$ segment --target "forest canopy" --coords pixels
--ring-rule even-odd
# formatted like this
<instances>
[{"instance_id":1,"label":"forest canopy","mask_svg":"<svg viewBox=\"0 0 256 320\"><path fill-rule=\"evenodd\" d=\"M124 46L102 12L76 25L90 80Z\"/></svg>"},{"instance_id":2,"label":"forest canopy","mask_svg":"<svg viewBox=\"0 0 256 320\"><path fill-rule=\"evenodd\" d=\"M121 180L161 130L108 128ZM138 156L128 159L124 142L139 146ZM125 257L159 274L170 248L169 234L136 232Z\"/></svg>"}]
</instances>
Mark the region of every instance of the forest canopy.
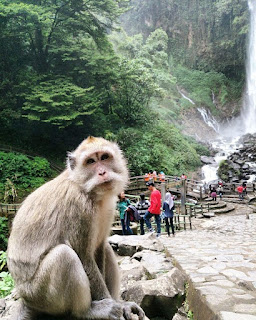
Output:
<instances>
[{"instance_id":1,"label":"forest canopy","mask_svg":"<svg viewBox=\"0 0 256 320\"><path fill-rule=\"evenodd\" d=\"M141 174L150 169L163 170L169 174L179 174L185 171L190 171L200 166L199 156L202 152L207 153L206 148L200 148L197 143L181 134L179 118L184 108L177 86L181 85L189 91L198 104L211 108L211 96L213 91L222 105L240 97L243 78L241 74L235 80L229 77L233 72L227 72L230 65L216 67L220 45L217 41L224 31L223 20L226 16L231 17L231 7L242 13L239 18L234 12L229 29L225 31L222 53L233 52L232 60L241 63L242 47L247 29L245 19L244 2L216 1L217 9L213 17L206 11L211 1L189 3L193 11L192 25L194 32L192 49L197 46L196 35L203 31L195 28L197 12L196 6L200 6L198 12L204 11L204 27L218 22L219 35L211 36L206 48L214 48L209 55L211 62L205 53L199 66L195 53L178 44L187 43L187 36L182 33L174 35L173 31L179 28L177 23L172 32L161 26L167 18L170 23L181 21L180 27L189 30L183 10L187 10L180 1L159 1L156 6L154 18L162 23L154 23L145 31L141 15L143 11L149 15L153 4L151 0L144 1L140 12L136 12L141 22L141 29L135 35L121 29L118 23L120 15L123 21L131 21L132 14L138 9L136 1L116 0L68 0L64 2L59 0L29 1L2 0L0 4L0 143L44 155L50 159L65 159L65 151L74 149L82 139L89 135L101 136L118 141L126 154L132 174ZM162 100L169 106L166 114L161 107ZM206 80L196 87L194 78ZM202 35L211 34L210 26ZM230 43L226 40L232 32ZM212 13L216 8L209 7Z\"/></svg>"}]
</instances>

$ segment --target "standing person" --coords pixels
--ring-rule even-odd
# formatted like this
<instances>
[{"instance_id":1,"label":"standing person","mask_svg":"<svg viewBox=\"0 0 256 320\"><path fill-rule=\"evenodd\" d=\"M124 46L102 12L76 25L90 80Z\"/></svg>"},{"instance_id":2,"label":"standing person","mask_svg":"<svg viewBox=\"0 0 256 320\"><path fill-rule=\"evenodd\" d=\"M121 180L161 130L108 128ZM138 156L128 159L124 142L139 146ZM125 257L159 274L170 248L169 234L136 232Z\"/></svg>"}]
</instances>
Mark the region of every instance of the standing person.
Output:
<instances>
[{"instance_id":1,"label":"standing person","mask_svg":"<svg viewBox=\"0 0 256 320\"><path fill-rule=\"evenodd\" d=\"M215 201L217 200L217 195L215 187L213 187L211 193L212 200Z\"/></svg>"},{"instance_id":2,"label":"standing person","mask_svg":"<svg viewBox=\"0 0 256 320\"><path fill-rule=\"evenodd\" d=\"M181 176L181 178L182 180L186 180L187 178L187 176L183 173Z\"/></svg>"},{"instance_id":3,"label":"standing person","mask_svg":"<svg viewBox=\"0 0 256 320\"><path fill-rule=\"evenodd\" d=\"M243 189L243 194L244 196L247 195L247 183L245 182L242 183Z\"/></svg>"},{"instance_id":4,"label":"standing person","mask_svg":"<svg viewBox=\"0 0 256 320\"><path fill-rule=\"evenodd\" d=\"M144 222L145 222L144 218L145 214L147 211L150 205L150 201L145 199L145 194L141 193L143 194L140 194L140 198L138 202L137 202L135 206L138 211L138 212L140 216L140 234L143 235L145 234L144 227Z\"/></svg>"},{"instance_id":5,"label":"standing person","mask_svg":"<svg viewBox=\"0 0 256 320\"><path fill-rule=\"evenodd\" d=\"M217 192L220 197L220 199L222 199L223 193L223 186L221 185L219 185L217 189Z\"/></svg>"},{"instance_id":6,"label":"standing person","mask_svg":"<svg viewBox=\"0 0 256 320\"><path fill-rule=\"evenodd\" d=\"M153 178L153 181L156 182L157 180L157 173L155 169L152 174Z\"/></svg>"},{"instance_id":7,"label":"standing person","mask_svg":"<svg viewBox=\"0 0 256 320\"><path fill-rule=\"evenodd\" d=\"M242 200L243 200L243 191L244 189L242 185L239 185L237 188L238 193L239 195L239 199Z\"/></svg>"},{"instance_id":8,"label":"standing person","mask_svg":"<svg viewBox=\"0 0 256 320\"><path fill-rule=\"evenodd\" d=\"M125 212L130 204L130 200L125 197L125 193L123 192L122 192L118 195L119 201L117 203L117 208L119 212L120 216L120 218L122 229L122 234L125 235L127 234L125 223Z\"/></svg>"},{"instance_id":9,"label":"standing person","mask_svg":"<svg viewBox=\"0 0 256 320\"><path fill-rule=\"evenodd\" d=\"M150 232L153 232L153 229L151 225L150 218L154 216L155 217L155 221L157 225L157 237L159 237L161 233L161 219L160 215L161 211L161 194L155 187L154 182L151 181L146 184L151 193L150 196L150 206L144 217L145 222Z\"/></svg>"},{"instance_id":10,"label":"standing person","mask_svg":"<svg viewBox=\"0 0 256 320\"><path fill-rule=\"evenodd\" d=\"M153 181L153 170L150 170L149 173L149 181Z\"/></svg>"},{"instance_id":11,"label":"standing person","mask_svg":"<svg viewBox=\"0 0 256 320\"><path fill-rule=\"evenodd\" d=\"M148 182L150 178L149 173L145 173L144 177L144 181L147 182Z\"/></svg>"},{"instance_id":12,"label":"standing person","mask_svg":"<svg viewBox=\"0 0 256 320\"><path fill-rule=\"evenodd\" d=\"M173 236L175 235L173 222L173 218L174 212L173 213L174 203L173 198L170 192L167 192L165 196L165 200L163 204L164 218L166 226L166 230L169 238L170 236L170 225L171 227Z\"/></svg>"},{"instance_id":13,"label":"standing person","mask_svg":"<svg viewBox=\"0 0 256 320\"><path fill-rule=\"evenodd\" d=\"M163 171L161 171L158 176L159 176L159 181L161 182L165 182L165 175Z\"/></svg>"}]
</instances>

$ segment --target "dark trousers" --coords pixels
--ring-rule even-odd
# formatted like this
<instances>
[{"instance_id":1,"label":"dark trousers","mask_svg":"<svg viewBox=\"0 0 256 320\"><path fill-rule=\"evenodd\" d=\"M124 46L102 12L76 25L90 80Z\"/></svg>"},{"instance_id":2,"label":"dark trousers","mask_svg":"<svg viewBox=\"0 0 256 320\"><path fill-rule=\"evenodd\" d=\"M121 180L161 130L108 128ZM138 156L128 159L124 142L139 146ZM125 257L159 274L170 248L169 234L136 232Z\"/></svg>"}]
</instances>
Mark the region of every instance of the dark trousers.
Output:
<instances>
[{"instance_id":1,"label":"dark trousers","mask_svg":"<svg viewBox=\"0 0 256 320\"><path fill-rule=\"evenodd\" d=\"M154 216L155 217L155 221L157 225L157 233L160 234L161 232L161 219L160 214L153 214L148 211L145 214L144 219L146 224L149 231L153 231L150 220L150 218Z\"/></svg>"},{"instance_id":2,"label":"dark trousers","mask_svg":"<svg viewBox=\"0 0 256 320\"><path fill-rule=\"evenodd\" d=\"M170 234L170 225L171 227L173 236L175 232L174 232L173 217L169 218L165 217L167 218L164 218L166 226L166 231L169 236Z\"/></svg>"},{"instance_id":3,"label":"dark trousers","mask_svg":"<svg viewBox=\"0 0 256 320\"><path fill-rule=\"evenodd\" d=\"M125 223L125 219L121 219L122 233L124 235L129 235L133 234L133 232L130 227L130 220L128 216L127 221L127 226Z\"/></svg>"},{"instance_id":4,"label":"dark trousers","mask_svg":"<svg viewBox=\"0 0 256 320\"><path fill-rule=\"evenodd\" d=\"M145 234L144 227L144 225L145 221L143 217L141 217L140 222L140 234L143 235Z\"/></svg>"},{"instance_id":5,"label":"dark trousers","mask_svg":"<svg viewBox=\"0 0 256 320\"><path fill-rule=\"evenodd\" d=\"M125 225L124 219L121 219L122 233L124 236L126 234Z\"/></svg>"}]
</instances>

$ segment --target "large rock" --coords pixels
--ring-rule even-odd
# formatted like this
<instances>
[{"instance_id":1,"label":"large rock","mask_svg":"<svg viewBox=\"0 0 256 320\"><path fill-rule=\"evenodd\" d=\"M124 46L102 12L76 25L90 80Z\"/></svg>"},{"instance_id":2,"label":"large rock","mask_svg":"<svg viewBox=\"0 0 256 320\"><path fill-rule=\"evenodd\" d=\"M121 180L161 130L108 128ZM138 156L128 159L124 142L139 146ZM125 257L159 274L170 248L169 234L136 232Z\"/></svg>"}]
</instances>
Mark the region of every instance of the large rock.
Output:
<instances>
[{"instance_id":1,"label":"large rock","mask_svg":"<svg viewBox=\"0 0 256 320\"><path fill-rule=\"evenodd\" d=\"M140 236L134 235L126 236L114 235L110 237L109 238L109 242L118 255L123 256L131 256L135 253L144 249L148 249L154 251L162 251L164 250L164 246L162 245L160 241L158 241L154 234L145 234L147 235Z\"/></svg>"},{"instance_id":2,"label":"large rock","mask_svg":"<svg viewBox=\"0 0 256 320\"><path fill-rule=\"evenodd\" d=\"M216 163L214 158L212 157L205 156L201 156L200 158L202 163L207 164L212 164Z\"/></svg>"},{"instance_id":3,"label":"large rock","mask_svg":"<svg viewBox=\"0 0 256 320\"><path fill-rule=\"evenodd\" d=\"M143 281L143 280L137 282L133 285L124 290L121 295L124 300L134 301L142 307L146 314L150 318L159 317L163 317L171 320L177 311L177 308L181 306L184 300L184 291L185 283L186 279L184 274L176 268L173 269L161 275L155 279Z\"/></svg>"}]
</instances>

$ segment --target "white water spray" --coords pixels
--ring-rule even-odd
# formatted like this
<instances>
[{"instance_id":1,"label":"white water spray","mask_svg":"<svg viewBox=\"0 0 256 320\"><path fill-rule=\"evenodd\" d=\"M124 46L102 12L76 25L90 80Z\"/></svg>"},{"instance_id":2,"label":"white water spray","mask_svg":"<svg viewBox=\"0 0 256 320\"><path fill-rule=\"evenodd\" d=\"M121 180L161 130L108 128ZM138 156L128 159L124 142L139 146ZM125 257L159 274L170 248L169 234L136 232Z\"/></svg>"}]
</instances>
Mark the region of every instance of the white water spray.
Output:
<instances>
[{"instance_id":1,"label":"white water spray","mask_svg":"<svg viewBox=\"0 0 256 320\"><path fill-rule=\"evenodd\" d=\"M213 128L216 133L219 133L220 126L216 119L214 118L210 112L203 108L197 108L197 109L200 113L203 118L205 123L210 127Z\"/></svg>"},{"instance_id":2,"label":"white water spray","mask_svg":"<svg viewBox=\"0 0 256 320\"><path fill-rule=\"evenodd\" d=\"M248 0L248 4L250 13L250 26L249 41L249 45L247 57L247 64L246 68L247 76L247 90L244 101L244 105L243 116L245 133L252 133L256 132L256 0Z\"/></svg>"}]
</instances>

